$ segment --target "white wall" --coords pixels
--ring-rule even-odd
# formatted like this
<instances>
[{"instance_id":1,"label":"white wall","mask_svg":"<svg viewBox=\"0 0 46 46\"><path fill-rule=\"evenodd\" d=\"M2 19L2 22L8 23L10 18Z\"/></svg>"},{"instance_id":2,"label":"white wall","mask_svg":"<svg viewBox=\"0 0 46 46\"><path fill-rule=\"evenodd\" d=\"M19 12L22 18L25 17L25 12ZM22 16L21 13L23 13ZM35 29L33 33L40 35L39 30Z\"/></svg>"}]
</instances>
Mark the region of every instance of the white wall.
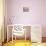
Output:
<instances>
[{"instance_id":1,"label":"white wall","mask_svg":"<svg viewBox=\"0 0 46 46\"><path fill-rule=\"evenodd\" d=\"M3 0L0 0L0 41L4 41L3 40L4 37L2 36L4 35L3 32L4 34L3 29Z\"/></svg>"},{"instance_id":2,"label":"white wall","mask_svg":"<svg viewBox=\"0 0 46 46\"><path fill-rule=\"evenodd\" d=\"M11 24L9 19L8 16L9 18L10 16L11 21L13 22L11 23L18 24L38 24L42 25L43 29L43 36L46 36L46 32L45 34L46 30L43 28L46 27L46 0L7 0L7 9L8 7L7 12L8 17L7 18L8 18L8 23L9 24ZM29 8L29 12L25 12L24 14L23 10L23 7L28 7Z\"/></svg>"}]
</instances>

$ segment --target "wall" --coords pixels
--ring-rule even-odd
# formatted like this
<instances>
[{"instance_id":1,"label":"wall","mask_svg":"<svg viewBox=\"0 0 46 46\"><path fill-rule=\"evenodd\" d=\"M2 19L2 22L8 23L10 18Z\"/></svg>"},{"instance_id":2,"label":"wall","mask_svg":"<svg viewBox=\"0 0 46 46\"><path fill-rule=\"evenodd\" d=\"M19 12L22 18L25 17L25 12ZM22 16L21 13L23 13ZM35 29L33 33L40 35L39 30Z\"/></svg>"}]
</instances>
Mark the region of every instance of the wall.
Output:
<instances>
[{"instance_id":1,"label":"wall","mask_svg":"<svg viewBox=\"0 0 46 46\"><path fill-rule=\"evenodd\" d=\"M43 37L46 37L46 0L7 0L7 9L8 7L7 12L7 22L8 20L7 24L38 24L42 25L42 26ZM28 7L29 8L29 12L23 12L23 7ZM9 20L9 18L10 18L10 19Z\"/></svg>"},{"instance_id":2,"label":"wall","mask_svg":"<svg viewBox=\"0 0 46 46\"><path fill-rule=\"evenodd\" d=\"M3 40L4 37L2 36L4 35L3 32L4 34L3 29L3 0L0 0L0 41L4 41Z\"/></svg>"}]
</instances>

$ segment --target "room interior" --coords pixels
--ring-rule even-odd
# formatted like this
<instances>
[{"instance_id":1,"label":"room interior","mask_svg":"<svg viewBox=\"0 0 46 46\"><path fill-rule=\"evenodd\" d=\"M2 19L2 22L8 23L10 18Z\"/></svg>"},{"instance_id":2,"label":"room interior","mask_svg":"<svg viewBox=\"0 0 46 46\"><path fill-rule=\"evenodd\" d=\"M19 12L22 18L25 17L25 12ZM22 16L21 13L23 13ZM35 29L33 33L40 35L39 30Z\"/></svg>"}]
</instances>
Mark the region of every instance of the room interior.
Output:
<instances>
[{"instance_id":1,"label":"room interior","mask_svg":"<svg viewBox=\"0 0 46 46\"><path fill-rule=\"evenodd\" d=\"M35 45L40 45L41 46L41 45L43 46L46 45L46 21L45 21L46 20L46 0L0 0L0 46L19 46L19 44L22 44L20 46L23 46L24 45L24 46L31 46L32 45L35 46ZM21 36L22 34L23 36ZM18 32L20 32L18 33ZM21 33L19 34L19 33ZM15 29L14 29L15 28ZM17 32L17 33L16 33Z\"/></svg>"}]
</instances>

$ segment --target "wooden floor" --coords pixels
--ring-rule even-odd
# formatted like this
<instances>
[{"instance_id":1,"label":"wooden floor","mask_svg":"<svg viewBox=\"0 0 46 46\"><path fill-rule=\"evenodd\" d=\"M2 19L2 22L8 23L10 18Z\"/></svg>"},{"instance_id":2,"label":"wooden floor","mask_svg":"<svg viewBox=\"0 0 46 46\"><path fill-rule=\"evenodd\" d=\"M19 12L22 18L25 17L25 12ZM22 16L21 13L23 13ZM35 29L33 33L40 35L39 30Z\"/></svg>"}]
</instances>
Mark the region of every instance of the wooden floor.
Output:
<instances>
[{"instance_id":1,"label":"wooden floor","mask_svg":"<svg viewBox=\"0 0 46 46\"><path fill-rule=\"evenodd\" d=\"M31 41L26 40L28 41L20 40L16 40L15 42L15 39L12 43L12 41L7 42L9 43L4 42L6 43L2 46L46 46L46 37L42 37L42 41L43 43L38 44L40 43L31 43Z\"/></svg>"},{"instance_id":2,"label":"wooden floor","mask_svg":"<svg viewBox=\"0 0 46 46\"><path fill-rule=\"evenodd\" d=\"M4 44L3 46L46 46L46 43L31 43L30 41L18 40L14 41L16 40L12 41L14 42L10 41L9 42Z\"/></svg>"},{"instance_id":3,"label":"wooden floor","mask_svg":"<svg viewBox=\"0 0 46 46\"><path fill-rule=\"evenodd\" d=\"M7 43L6 43L2 46L31 46L31 42L29 41L20 40L16 40L16 41L11 42L13 41L11 41Z\"/></svg>"}]
</instances>

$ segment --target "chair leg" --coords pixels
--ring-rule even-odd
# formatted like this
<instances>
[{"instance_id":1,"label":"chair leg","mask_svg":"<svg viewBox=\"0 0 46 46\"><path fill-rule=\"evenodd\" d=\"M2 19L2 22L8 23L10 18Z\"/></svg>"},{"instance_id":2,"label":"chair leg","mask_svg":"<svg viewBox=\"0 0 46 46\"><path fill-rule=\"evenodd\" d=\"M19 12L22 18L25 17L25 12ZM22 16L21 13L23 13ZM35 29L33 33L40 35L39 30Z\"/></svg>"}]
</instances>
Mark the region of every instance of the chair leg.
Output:
<instances>
[{"instance_id":1,"label":"chair leg","mask_svg":"<svg viewBox=\"0 0 46 46\"><path fill-rule=\"evenodd\" d=\"M12 44L13 42L13 31L12 33Z\"/></svg>"},{"instance_id":2,"label":"chair leg","mask_svg":"<svg viewBox=\"0 0 46 46\"><path fill-rule=\"evenodd\" d=\"M15 37L15 43L16 41L16 35Z\"/></svg>"},{"instance_id":3,"label":"chair leg","mask_svg":"<svg viewBox=\"0 0 46 46\"><path fill-rule=\"evenodd\" d=\"M25 43L26 41L26 30L25 32Z\"/></svg>"}]
</instances>

